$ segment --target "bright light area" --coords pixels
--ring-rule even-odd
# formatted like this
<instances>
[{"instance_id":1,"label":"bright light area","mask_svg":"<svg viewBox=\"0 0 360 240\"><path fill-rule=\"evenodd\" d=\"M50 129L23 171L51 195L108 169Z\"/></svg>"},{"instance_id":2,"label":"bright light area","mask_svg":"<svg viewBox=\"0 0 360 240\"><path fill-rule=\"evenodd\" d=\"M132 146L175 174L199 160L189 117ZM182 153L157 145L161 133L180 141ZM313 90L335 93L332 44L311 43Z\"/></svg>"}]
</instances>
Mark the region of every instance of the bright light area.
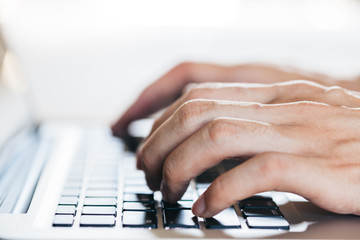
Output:
<instances>
[{"instance_id":1,"label":"bright light area","mask_svg":"<svg viewBox=\"0 0 360 240\"><path fill-rule=\"evenodd\" d=\"M360 74L360 1L352 0L186 0L179 1L159 0L104 1L83 0L0 0L0 22L4 37L12 51L17 55L26 78L31 82L31 88L38 113L44 119L61 117L82 118L90 117L108 121L114 120L136 97L143 88L173 66L183 61L202 61L226 64L237 64L246 62L265 62L292 66L313 71L324 72L338 76L348 76Z\"/></svg>"}]
</instances>

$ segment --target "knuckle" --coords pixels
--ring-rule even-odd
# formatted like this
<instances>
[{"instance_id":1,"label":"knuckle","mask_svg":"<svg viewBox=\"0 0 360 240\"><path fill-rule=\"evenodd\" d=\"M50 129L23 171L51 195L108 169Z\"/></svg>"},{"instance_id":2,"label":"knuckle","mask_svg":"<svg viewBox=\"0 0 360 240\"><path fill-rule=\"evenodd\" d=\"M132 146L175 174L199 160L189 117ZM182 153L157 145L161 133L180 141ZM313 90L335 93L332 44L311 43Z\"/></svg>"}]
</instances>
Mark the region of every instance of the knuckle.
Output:
<instances>
[{"instance_id":1,"label":"knuckle","mask_svg":"<svg viewBox=\"0 0 360 240\"><path fill-rule=\"evenodd\" d=\"M255 111L258 112L264 109L265 109L265 105L260 103L252 103L248 106L251 108Z\"/></svg>"},{"instance_id":2,"label":"knuckle","mask_svg":"<svg viewBox=\"0 0 360 240\"><path fill-rule=\"evenodd\" d=\"M344 88L337 86L331 86L333 87L329 87L326 91L327 96L331 99L340 99L346 95L346 90Z\"/></svg>"},{"instance_id":3,"label":"knuckle","mask_svg":"<svg viewBox=\"0 0 360 240\"><path fill-rule=\"evenodd\" d=\"M176 111L175 116L175 120L180 129L185 129L197 122L200 121L204 114L213 108L215 103L211 101L197 100L190 100L181 105L179 109Z\"/></svg>"},{"instance_id":4,"label":"knuckle","mask_svg":"<svg viewBox=\"0 0 360 240\"><path fill-rule=\"evenodd\" d=\"M274 186L277 186L280 180L280 176L281 176L287 173L288 164L287 162L280 154L268 152L270 153L266 153L262 154L262 161L260 162L258 170L260 175L269 180L268 182L274 184Z\"/></svg>"},{"instance_id":5,"label":"knuckle","mask_svg":"<svg viewBox=\"0 0 360 240\"><path fill-rule=\"evenodd\" d=\"M306 90L315 88L317 86L315 86L316 84L310 81L304 80L295 80L290 82L293 84L291 84L293 88L299 89L302 90Z\"/></svg>"},{"instance_id":6,"label":"knuckle","mask_svg":"<svg viewBox=\"0 0 360 240\"><path fill-rule=\"evenodd\" d=\"M180 71L178 72L187 72L196 64L192 62L183 62L179 64L173 69Z\"/></svg>"},{"instance_id":7,"label":"knuckle","mask_svg":"<svg viewBox=\"0 0 360 240\"><path fill-rule=\"evenodd\" d=\"M209 139L213 144L217 145L221 144L229 138L234 132L234 124L229 119L223 118L216 118L208 124L207 128L207 132Z\"/></svg>"},{"instance_id":8,"label":"knuckle","mask_svg":"<svg viewBox=\"0 0 360 240\"><path fill-rule=\"evenodd\" d=\"M193 100L196 99L203 98L204 96L204 89L203 89L199 87L195 87L191 89L190 88L189 92L188 92L186 97L187 101Z\"/></svg>"},{"instance_id":9,"label":"knuckle","mask_svg":"<svg viewBox=\"0 0 360 240\"><path fill-rule=\"evenodd\" d=\"M324 87L317 83L305 80L294 80L289 82L287 82L289 83L281 86L284 86L286 91L293 94L297 95L298 94L310 93L310 92L314 94L320 94L322 90L323 92Z\"/></svg>"}]
</instances>

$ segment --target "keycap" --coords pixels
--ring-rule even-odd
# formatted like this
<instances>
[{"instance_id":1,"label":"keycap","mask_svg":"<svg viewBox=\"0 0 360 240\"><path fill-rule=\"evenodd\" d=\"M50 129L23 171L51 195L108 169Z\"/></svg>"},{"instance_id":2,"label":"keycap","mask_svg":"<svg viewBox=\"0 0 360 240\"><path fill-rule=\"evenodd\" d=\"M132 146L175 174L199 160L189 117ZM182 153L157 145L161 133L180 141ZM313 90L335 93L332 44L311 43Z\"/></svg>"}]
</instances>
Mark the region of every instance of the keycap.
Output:
<instances>
[{"instance_id":1,"label":"keycap","mask_svg":"<svg viewBox=\"0 0 360 240\"><path fill-rule=\"evenodd\" d=\"M211 184L212 183L197 183L196 185L196 189L203 188L207 189Z\"/></svg>"},{"instance_id":2,"label":"keycap","mask_svg":"<svg viewBox=\"0 0 360 240\"><path fill-rule=\"evenodd\" d=\"M147 184L145 178L133 178L129 177L125 179L125 185L145 185Z\"/></svg>"},{"instance_id":3,"label":"keycap","mask_svg":"<svg viewBox=\"0 0 360 240\"><path fill-rule=\"evenodd\" d=\"M56 210L56 214L61 215L75 215L76 213L76 207L73 205L59 205Z\"/></svg>"},{"instance_id":4,"label":"keycap","mask_svg":"<svg viewBox=\"0 0 360 240\"><path fill-rule=\"evenodd\" d=\"M102 181L98 182L89 182L87 186L89 190L92 189L110 189L114 190L115 189L116 191L117 187L117 183L113 181Z\"/></svg>"},{"instance_id":5,"label":"keycap","mask_svg":"<svg viewBox=\"0 0 360 240\"><path fill-rule=\"evenodd\" d=\"M79 197L80 193L80 189L75 189L77 188L71 189L66 188L66 189L63 190L62 195L63 196L74 196Z\"/></svg>"},{"instance_id":6,"label":"keycap","mask_svg":"<svg viewBox=\"0 0 360 240\"><path fill-rule=\"evenodd\" d=\"M219 170L218 172L217 166L214 167L209 169L201 174L197 177L196 178L196 182L199 183L210 183L214 181L219 175Z\"/></svg>"},{"instance_id":7,"label":"keycap","mask_svg":"<svg viewBox=\"0 0 360 240\"><path fill-rule=\"evenodd\" d=\"M82 215L80 219L80 226L83 227L111 227L115 226L115 216L111 215Z\"/></svg>"},{"instance_id":8,"label":"keycap","mask_svg":"<svg viewBox=\"0 0 360 240\"><path fill-rule=\"evenodd\" d=\"M123 210L134 211L155 211L155 204L152 202L124 202L123 205Z\"/></svg>"},{"instance_id":9,"label":"keycap","mask_svg":"<svg viewBox=\"0 0 360 240\"><path fill-rule=\"evenodd\" d=\"M53 220L53 226L56 227L71 227L73 225L74 219L73 215L55 215L55 216Z\"/></svg>"},{"instance_id":10,"label":"keycap","mask_svg":"<svg viewBox=\"0 0 360 240\"><path fill-rule=\"evenodd\" d=\"M162 207L166 209L191 209L193 204L193 201L185 201L181 200L176 203L171 203L163 201L162 202Z\"/></svg>"},{"instance_id":11,"label":"keycap","mask_svg":"<svg viewBox=\"0 0 360 240\"><path fill-rule=\"evenodd\" d=\"M242 208L260 208L273 209L277 209L278 207L274 201L270 198L263 198L257 197L253 197L240 201L239 203L239 207Z\"/></svg>"},{"instance_id":12,"label":"keycap","mask_svg":"<svg viewBox=\"0 0 360 240\"><path fill-rule=\"evenodd\" d=\"M67 182L82 182L83 179L82 176L69 176L67 180Z\"/></svg>"},{"instance_id":13,"label":"keycap","mask_svg":"<svg viewBox=\"0 0 360 240\"><path fill-rule=\"evenodd\" d=\"M135 170L137 171L133 171L127 172L128 176L127 177L141 178L145 178L145 176L144 172L140 170Z\"/></svg>"},{"instance_id":14,"label":"keycap","mask_svg":"<svg viewBox=\"0 0 360 240\"><path fill-rule=\"evenodd\" d=\"M117 201L116 198L85 198L84 205L85 206L115 206L117 205Z\"/></svg>"},{"instance_id":15,"label":"keycap","mask_svg":"<svg viewBox=\"0 0 360 240\"><path fill-rule=\"evenodd\" d=\"M124 191L126 193L135 193L150 194L154 192L152 191L147 187L149 186L143 185L128 185L130 186L125 186Z\"/></svg>"},{"instance_id":16,"label":"keycap","mask_svg":"<svg viewBox=\"0 0 360 240\"><path fill-rule=\"evenodd\" d=\"M198 188L197 191L198 195L200 196L208 189L206 188Z\"/></svg>"},{"instance_id":17,"label":"keycap","mask_svg":"<svg viewBox=\"0 0 360 240\"><path fill-rule=\"evenodd\" d=\"M115 207L105 206L84 206L82 210L82 215L112 215L116 216L116 209Z\"/></svg>"},{"instance_id":18,"label":"keycap","mask_svg":"<svg viewBox=\"0 0 360 240\"><path fill-rule=\"evenodd\" d=\"M59 201L59 205L73 205L77 206L78 202L78 197L69 197L63 196L65 197L61 197Z\"/></svg>"},{"instance_id":19,"label":"keycap","mask_svg":"<svg viewBox=\"0 0 360 240\"><path fill-rule=\"evenodd\" d=\"M117 181L118 178L117 175L99 175L95 174L95 175L90 176L89 180L94 182L97 181Z\"/></svg>"},{"instance_id":20,"label":"keycap","mask_svg":"<svg viewBox=\"0 0 360 240\"><path fill-rule=\"evenodd\" d=\"M123 227L140 228L157 228L157 219L156 214L155 212L139 211L124 211L123 214Z\"/></svg>"},{"instance_id":21,"label":"keycap","mask_svg":"<svg viewBox=\"0 0 360 240\"><path fill-rule=\"evenodd\" d=\"M66 182L64 186L64 188L76 188L80 189L82 185L82 182Z\"/></svg>"},{"instance_id":22,"label":"keycap","mask_svg":"<svg viewBox=\"0 0 360 240\"><path fill-rule=\"evenodd\" d=\"M126 201L144 202L153 202L154 200L154 195L152 194L144 194L128 193L124 193L124 195L123 200Z\"/></svg>"},{"instance_id":23,"label":"keycap","mask_svg":"<svg viewBox=\"0 0 360 240\"><path fill-rule=\"evenodd\" d=\"M222 162L223 165L226 171L227 171L237 166L242 162L244 161L244 159L236 158L227 158L229 159L224 159Z\"/></svg>"},{"instance_id":24,"label":"keycap","mask_svg":"<svg viewBox=\"0 0 360 240\"><path fill-rule=\"evenodd\" d=\"M247 219L246 217L246 222L249 227L249 228L268 229L281 229L288 230L289 228L289 224L285 218L279 217L248 217Z\"/></svg>"},{"instance_id":25,"label":"keycap","mask_svg":"<svg viewBox=\"0 0 360 240\"><path fill-rule=\"evenodd\" d=\"M205 224L206 228L211 229L221 229L236 228L240 228L240 223L237 215L234 209L232 208L228 208L219 213L213 217L211 218L206 218L205 220Z\"/></svg>"},{"instance_id":26,"label":"keycap","mask_svg":"<svg viewBox=\"0 0 360 240\"><path fill-rule=\"evenodd\" d=\"M99 165L101 166L96 165L96 166L92 171L92 175L96 175L97 174L102 175L106 174L111 175L117 175L118 173L118 168L117 170L118 165Z\"/></svg>"},{"instance_id":27,"label":"keycap","mask_svg":"<svg viewBox=\"0 0 360 240\"><path fill-rule=\"evenodd\" d=\"M243 210L242 208L242 213L244 217L244 218L251 217L281 217L283 216L279 209L274 209L256 208L244 208Z\"/></svg>"},{"instance_id":28,"label":"keycap","mask_svg":"<svg viewBox=\"0 0 360 240\"><path fill-rule=\"evenodd\" d=\"M191 210L183 209L164 209L163 211L164 225L165 227L172 228L199 228L198 219L192 214Z\"/></svg>"},{"instance_id":29,"label":"keycap","mask_svg":"<svg viewBox=\"0 0 360 240\"><path fill-rule=\"evenodd\" d=\"M194 199L193 194L192 192L188 191L186 191L183 195L180 200L188 201L192 201Z\"/></svg>"},{"instance_id":30,"label":"keycap","mask_svg":"<svg viewBox=\"0 0 360 240\"><path fill-rule=\"evenodd\" d=\"M86 197L117 197L117 192L116 190L112 190L101 189L97 190L88 190L86 193Z\"/></svg>"}]
</instances>

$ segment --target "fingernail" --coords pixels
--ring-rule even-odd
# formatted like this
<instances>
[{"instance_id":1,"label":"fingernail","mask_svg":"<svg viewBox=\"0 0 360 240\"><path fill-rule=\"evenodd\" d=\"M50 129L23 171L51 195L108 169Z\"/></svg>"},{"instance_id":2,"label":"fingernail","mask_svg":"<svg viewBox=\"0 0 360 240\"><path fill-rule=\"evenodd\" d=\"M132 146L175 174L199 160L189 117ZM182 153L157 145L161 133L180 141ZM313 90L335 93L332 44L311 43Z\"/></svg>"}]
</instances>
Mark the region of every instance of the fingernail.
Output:
<instances>
[{"instance_id":1,"label":"fingernail","mask_svg":"<svg viewBox=\"0 0 360 240\"><path fill-rule=\"evenodd\" d=\"M194 215L199 216L200 216L200 217L204 215L206 211L206 205L204 195L201 195L198 199L194 204L192 208L192 212L193 210Z\"/></svg>"}]
</instances>

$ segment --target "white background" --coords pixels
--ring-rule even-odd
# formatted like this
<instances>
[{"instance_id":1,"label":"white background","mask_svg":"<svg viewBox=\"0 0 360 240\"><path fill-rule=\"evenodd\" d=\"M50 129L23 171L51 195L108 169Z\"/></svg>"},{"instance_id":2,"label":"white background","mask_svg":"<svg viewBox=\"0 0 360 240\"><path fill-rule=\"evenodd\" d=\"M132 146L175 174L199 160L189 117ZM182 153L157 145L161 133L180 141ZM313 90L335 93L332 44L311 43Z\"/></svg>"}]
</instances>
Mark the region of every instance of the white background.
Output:
<instances>
[{"instance_id":1,"label":"white background","mask_svg":"<svg viewBox=\"0 0 360 240\"><path fill-rule=\"evenodd\" d=\"M18 56L25 79L30 82L32 97L38 114L42 119L63 118L92 118L107 122L114 121L137 96L144 87L175 65L183 61L211 62L229 65L252 62L263 62L293 66L301 69L322 72L341 77L345 77L360 74L360 2L347 0L298 0L273 0L173 1L167 0L147 1L133 0L129 1L31 0L26 1L8 0L0 0L0 20L2 31L10 49Z\"/></svg>"}]
</instances>

